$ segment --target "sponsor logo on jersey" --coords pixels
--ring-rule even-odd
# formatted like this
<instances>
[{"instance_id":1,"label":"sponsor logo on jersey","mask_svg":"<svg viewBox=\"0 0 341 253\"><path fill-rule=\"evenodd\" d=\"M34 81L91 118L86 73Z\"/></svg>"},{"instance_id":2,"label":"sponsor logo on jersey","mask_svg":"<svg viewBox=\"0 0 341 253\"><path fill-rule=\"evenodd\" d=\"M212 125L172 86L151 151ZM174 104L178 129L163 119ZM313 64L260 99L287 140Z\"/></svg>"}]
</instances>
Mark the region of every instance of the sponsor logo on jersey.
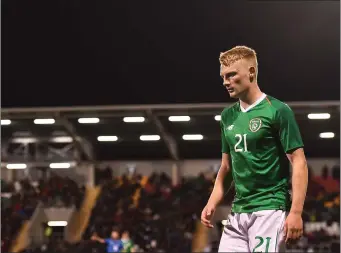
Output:
<instances>
[{"instance_id":1,"label":"sponsor logo on jersey","mask_svg":"<svg viewBox=\"0 0 341 253\"><path fill-rule=\"evenodd\" d=\"M256 132L261 128L262 124L262 122L260 118L255 118L251 120L250 120L249 124L249 128L251 132Z\"/></svg>"},{"instance_id":2,"label":"sponsor logo on jersey","mask_svg":"<svg viewBox=\"0 0 341 253\"><path fill-rule=\"evenodd\" d=\"M227 127L227 130L232 130L234 126L235 125L231 125Z\"/></svg>"}]
</instances>

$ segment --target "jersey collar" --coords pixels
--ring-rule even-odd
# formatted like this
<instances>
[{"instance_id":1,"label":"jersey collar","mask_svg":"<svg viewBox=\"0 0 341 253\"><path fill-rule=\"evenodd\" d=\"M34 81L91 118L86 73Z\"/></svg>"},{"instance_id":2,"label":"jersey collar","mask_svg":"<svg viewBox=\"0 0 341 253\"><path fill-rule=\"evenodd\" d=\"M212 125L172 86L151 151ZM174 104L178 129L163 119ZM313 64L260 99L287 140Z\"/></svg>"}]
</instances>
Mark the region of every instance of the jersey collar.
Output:
<instances>
[{"instance_id":1,"label":"jersey collar","mask_svg":"<svg viewBox=\"0 0 341 253\"><path fill-rule=\"evenodd\" d=\"M264 93L263 93L259 99L258 99L251 105L246 109L243 108L239 102L240 106L241 111L245 113L246 112L250 110L256 106L265 99L267 95Z\"/></svg>"}]
</instances>

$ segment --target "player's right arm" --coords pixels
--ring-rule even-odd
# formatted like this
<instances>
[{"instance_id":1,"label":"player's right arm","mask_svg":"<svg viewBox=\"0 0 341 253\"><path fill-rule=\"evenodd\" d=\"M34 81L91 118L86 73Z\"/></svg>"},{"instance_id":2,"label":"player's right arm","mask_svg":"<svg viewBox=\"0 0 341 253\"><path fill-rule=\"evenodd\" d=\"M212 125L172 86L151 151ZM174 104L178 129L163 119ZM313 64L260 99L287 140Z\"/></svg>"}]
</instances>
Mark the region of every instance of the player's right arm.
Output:
<instances>
[{"instance_id":1,"label":"player's right arm","mask_svg":"<svg viewBox=\"0 0 341 253\"><path fill-rule=\"evenodd\" d=\"M215 207L220 203L224 196L224 180L226 176L229 172L230 171L229 162L229 154L223 152L222 157L221 166L218 172L215 182L213 190L210 197L208 201L208 205L210 206L214 206Z\"/></svg>"},{"instance_id":2,"label":"player's right arm","mask_svg":"<svg viewBox=\"0 0 341 253\"><path fill-rule=\"evenodd\" d=\"M211 223L211 218L212 218L216 208L218 205L222 200L224 196L224 180L226 176L230 171L230 163L229 148L228 144L224 135L224 127L222 121L221 124L221 131L222 153L222 158L221 165L216 178L213 190L211 194L207 204L203 210L201 216L201 223L210 228L214 227Z\"/></svg>"}]
</instances>

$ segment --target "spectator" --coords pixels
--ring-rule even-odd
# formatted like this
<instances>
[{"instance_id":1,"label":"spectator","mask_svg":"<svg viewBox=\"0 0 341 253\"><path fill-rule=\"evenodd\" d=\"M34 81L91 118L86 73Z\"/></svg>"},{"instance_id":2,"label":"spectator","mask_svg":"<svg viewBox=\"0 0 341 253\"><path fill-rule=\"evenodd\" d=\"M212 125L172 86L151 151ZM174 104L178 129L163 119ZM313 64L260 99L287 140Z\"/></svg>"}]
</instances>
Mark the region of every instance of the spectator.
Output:
<instances>
[{"instance_id":1,"label":"spectator","mask_svg":"<svg viewBox=\"0 0 341 253\"><path fill-rule=\"evenodd\" d=\"M111 253L120 252L123 250L123 244L121 240L119 238L119 234L118 230L114 229L111 233L111 237L105 239L101 238L95 234L91 237L91 240L97 241L104 244L105 243L107 247L106 248L107 253Z\"/></svg>"},{"instance_id":2,"label":"spectator","mask_svg":"<svg viewBox=\"0 0 341 253\"><path fill-rule=\"evenodd\" d=\"M130 235L128 231L123 231L121 238L123 245L123 251L121 252L128 252L128 253L132 252L132 251L134 244L133 246L133 241L131 240Z\"/></svg>"}]
</instances>

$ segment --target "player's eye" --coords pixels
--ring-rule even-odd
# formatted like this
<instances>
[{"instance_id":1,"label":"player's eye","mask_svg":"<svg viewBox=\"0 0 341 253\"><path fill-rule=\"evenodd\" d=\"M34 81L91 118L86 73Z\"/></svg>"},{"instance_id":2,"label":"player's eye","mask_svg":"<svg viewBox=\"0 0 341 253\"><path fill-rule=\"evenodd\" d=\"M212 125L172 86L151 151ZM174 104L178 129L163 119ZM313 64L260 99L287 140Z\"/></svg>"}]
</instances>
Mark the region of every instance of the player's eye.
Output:
<instances>
[{"instance_id":1,"label":"player's eye","mask_svg":"<svg viewBox=\"0 0 341 253\"><path fill-rule=\"evenodd\" d=\"M229 73L228 73L226 78L230 78L235 76L236 74L236 72L231 72Z\"/></svg>"}]
</instances>

